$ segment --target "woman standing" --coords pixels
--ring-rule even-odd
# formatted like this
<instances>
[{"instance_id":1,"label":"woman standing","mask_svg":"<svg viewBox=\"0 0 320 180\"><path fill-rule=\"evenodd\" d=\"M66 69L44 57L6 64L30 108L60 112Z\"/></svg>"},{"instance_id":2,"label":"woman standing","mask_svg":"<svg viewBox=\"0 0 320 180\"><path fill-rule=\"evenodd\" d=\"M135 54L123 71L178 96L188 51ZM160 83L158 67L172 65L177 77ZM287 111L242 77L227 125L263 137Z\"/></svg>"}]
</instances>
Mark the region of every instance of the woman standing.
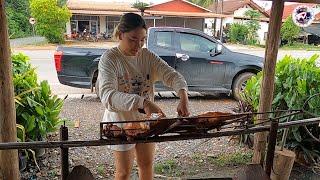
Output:
<instances>
[{"instance_id":1,"label":"woman standing","mask_svg":"<svg viewBox=\"0 0 320 180\"><path fill-rule=\"evenodd\" d=\"M159 57L147 49L143 48L147 35L147 30L146 23L140 15L132 13L127 13L121 17L120 22L114 32L114 37L118 39L119 45L108 50L102 55L98 68L99 68L98 78L99 84L99 94L101 101L106 108L103 119L104 122L112 122L134 120L138 120L144 117L138 110L143 109L148 117L153 113L164 113L157 105L153 103L154 93L154 82L161 81L167 86L171 87L178 93L180 100L177 111L180 116L187 116L190 114L188 108L187 84L184 78ZM113 145L108 147L113 150L115 161L115 179L129 179L135 156L136 157L139 170L139 176L141 180L149 180L153 178L153 162L155 150L155 143L139 143L135 144Z\"/></svg>"}]
</instances>

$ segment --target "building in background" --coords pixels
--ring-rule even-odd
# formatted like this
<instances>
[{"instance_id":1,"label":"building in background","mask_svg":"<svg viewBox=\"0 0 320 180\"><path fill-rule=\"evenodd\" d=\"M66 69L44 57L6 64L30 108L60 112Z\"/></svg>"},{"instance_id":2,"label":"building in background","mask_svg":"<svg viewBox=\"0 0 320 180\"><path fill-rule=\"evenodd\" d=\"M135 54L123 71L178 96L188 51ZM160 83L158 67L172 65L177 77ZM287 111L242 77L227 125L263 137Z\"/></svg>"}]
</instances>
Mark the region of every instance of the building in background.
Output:
<instances>
[{"instance_id":1,"label":"building in background","mask_svg":"<svg viewBox=\"0 0 320 180\"><path fill-rule=\"evenodd\" d=\"M72 14L70 21L67 25L67 35L71 35L73 33L82 33L84 30L98 34L99 33L105 33L109 35L112 34L122 15L129 12L140 13L139 9L132 8L133 2L131 1L85 0L68 0L67 5ZM204 30L205 18L221 17L225 17L225 16L212 13L209 9L204 8L185 0L171 0L162 3L150 5L144 12L144 17L149 27L158 26L165 26L184 27L196 29L203 31Z\"/></svg>"},{"instance_id":2,"label":"building in background","mask_svg":"<svg viewBox=\"0 0 320 180\"><path fill-rule=\"evenodd\" d=\"M260 28L257 33L258 33L258 39L260 43L261 44L265 44L266 39L267 35L268 29L269 14L264 9L254 2L250 0L224 0L222 4L220 0L217 4L214 3L207 8L213 12L211 13L222 14L230 17L222 18L217 18L215 21L215 18L207 18L205 21L205 27L207 27L203 30L208 34L214 36L219 37L220 33L220 27L225 28L227 28L230 24L234 23L238 23L240 22L244 23L249 20L248 17L245 17L245 12L249 10L255 10L261 13L260 22ZM222 25L221 27L221 23L222 21Z\"/></svg>"},{"instance_id":3,"label":"building in background","mask_svg":"<svg viewBox=\"0 0 320 180\"><path fill-rule=\"evenodd\" d=\"M310 26L302 28L302 30L299 39L300 42L308 44L312 44L319 45L320 43L320 8L319 4L303 3L286 3L284 7L284 9L282 17L283 22L290 16L291 16L293 12L297 7L302 6L306 6L310 8L311 8L314 13L314 20ZM267 13L270 14L270 10L268 10Z\"/></svg>"}]
</instances>

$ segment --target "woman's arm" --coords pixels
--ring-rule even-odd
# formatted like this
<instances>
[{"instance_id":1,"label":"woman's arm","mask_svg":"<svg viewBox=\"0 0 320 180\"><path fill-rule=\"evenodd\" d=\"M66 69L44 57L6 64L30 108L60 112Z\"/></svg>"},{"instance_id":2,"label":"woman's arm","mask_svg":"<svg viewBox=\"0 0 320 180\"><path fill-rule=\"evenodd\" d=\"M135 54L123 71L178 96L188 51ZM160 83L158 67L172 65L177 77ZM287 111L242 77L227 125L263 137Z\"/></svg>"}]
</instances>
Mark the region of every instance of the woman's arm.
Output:
<instances>
[{"instance_id":1,"label":"woman's arm","mask_svg":"<svg viewBox=\"0 0 320 180\"><path fill-rule=\"evenodd\" d=\"M183 89L187 91L187 84L183 76L173 68L168 65L165 61L158 56L151 52L148 52L149 56L148 60L150 60L152 64L151 63L153 75L154 79L155 77L154 81L161 81L167 86L173 88L174 92L175 90L178 95L181 89Z\"/></svg>"},{"instance_id":2,"label":"woman's arm","mask_svg":"<svg viewBox=\"0 0 320 180\"><path fill-rule=\"evenodd\" d=\"M151 59L153 63L152 66L155 78L155 81L159 80L163 82L166 86L172 87L177 93L180 98L180 101L177 110L179 116L189 116L190 112L189 113L188 103L189 103L187 91L187 84L184 78L181 74L171 67L163 60L159 57L152 53L150 53Z\"/></svg>"},{"instance_id":3,"label":"woman's arm","mask_svg":"<svg viewBox=\"0 0 320 180\"><path fill-rule=\"evenodd\" d=\"M180 98L180 101L177 108L178 115L181 116L186 117L190 115L189 108L189 103L187 91L185 89L181 89L178 94Z\"/></svg>"}]
</instances>

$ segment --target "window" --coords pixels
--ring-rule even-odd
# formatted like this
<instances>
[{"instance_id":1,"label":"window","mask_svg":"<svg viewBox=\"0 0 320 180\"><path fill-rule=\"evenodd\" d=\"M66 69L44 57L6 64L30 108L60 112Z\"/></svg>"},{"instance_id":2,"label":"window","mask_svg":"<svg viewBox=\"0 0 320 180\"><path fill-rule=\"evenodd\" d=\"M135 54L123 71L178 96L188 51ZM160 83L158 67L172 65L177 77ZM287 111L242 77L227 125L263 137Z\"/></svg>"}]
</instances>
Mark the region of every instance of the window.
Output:
<instances>
[{"instance_id":1,"label":"window","mask_svg":"<svg viewBox=\"0 0 320 180\"><path fill-rule=\"evenodd\" d=\"M156 38L156 45L167 48L171 48L173 47L172 40L172 32L168 32L162 31L164 32L159 31L161 32L155 32Z\"/></svg>"},{"instance_id":2,"label":"window","mask_svg":"<svg viewBox=\"0 0 320 180\"><path fill-rule=\"evenodd\" d=\"M91 21L91 32L95 33L96 35L97 31L97 23L98 25L97 21Z\"/></svg>"},{"instance_id":3,"label":"window","mask_svg":"<svg viewBox=\"0 0 320 180\"><path fill-rule=\"evenodd\" d=\"M181 50L195 52L203 52L201 53L213 51L216 49L216 43L213 42L205 38L198 35L191 34L185 33L180 33L180 44Z\"/></svg>"},{"instance_id":4,"label":"window","mask_svg":"<svg viewBox=\"0 0 320 180\"><path fill-rule=\"evenodd\" d=\"M106 33L110 36L112 36L114 30L118 24L120 20L120 17L114 16L107 16L106 19Z\"/></svg>"}]
</instances>

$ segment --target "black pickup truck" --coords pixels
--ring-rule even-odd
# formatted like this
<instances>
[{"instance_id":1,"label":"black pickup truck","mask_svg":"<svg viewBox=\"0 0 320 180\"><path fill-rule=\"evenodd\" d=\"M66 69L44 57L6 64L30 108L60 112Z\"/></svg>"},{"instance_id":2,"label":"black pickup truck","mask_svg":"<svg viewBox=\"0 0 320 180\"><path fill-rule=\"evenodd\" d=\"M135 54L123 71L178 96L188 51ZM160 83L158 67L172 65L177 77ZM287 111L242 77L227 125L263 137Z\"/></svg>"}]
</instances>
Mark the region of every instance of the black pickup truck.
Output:
<instances>
[{"instance_id":1,"label":"black pickup truck","mask_svg":"<svg viewBox=\"0 0 320 180\"><path fill-rule=\"evenodd\" d=\"M239 99L239 92L243 87L247 79L258 72L262 70L263 64L263 58L251 55L241 53L233 52L215 39L200 31L186 28L164 27L154 27L148 29L148 35L146 47L158 55L184 76L188 84L190 91L210 93L232 93L236 99ZM99 60L105 49L89 48L74 48L58 46L54 55L55 64L58 77L60 83L75 87L90 88L93 92L98 73L97 69ZM169 90L161 84L156 84L156 91Z\"/></svg>"}]
</instances>

